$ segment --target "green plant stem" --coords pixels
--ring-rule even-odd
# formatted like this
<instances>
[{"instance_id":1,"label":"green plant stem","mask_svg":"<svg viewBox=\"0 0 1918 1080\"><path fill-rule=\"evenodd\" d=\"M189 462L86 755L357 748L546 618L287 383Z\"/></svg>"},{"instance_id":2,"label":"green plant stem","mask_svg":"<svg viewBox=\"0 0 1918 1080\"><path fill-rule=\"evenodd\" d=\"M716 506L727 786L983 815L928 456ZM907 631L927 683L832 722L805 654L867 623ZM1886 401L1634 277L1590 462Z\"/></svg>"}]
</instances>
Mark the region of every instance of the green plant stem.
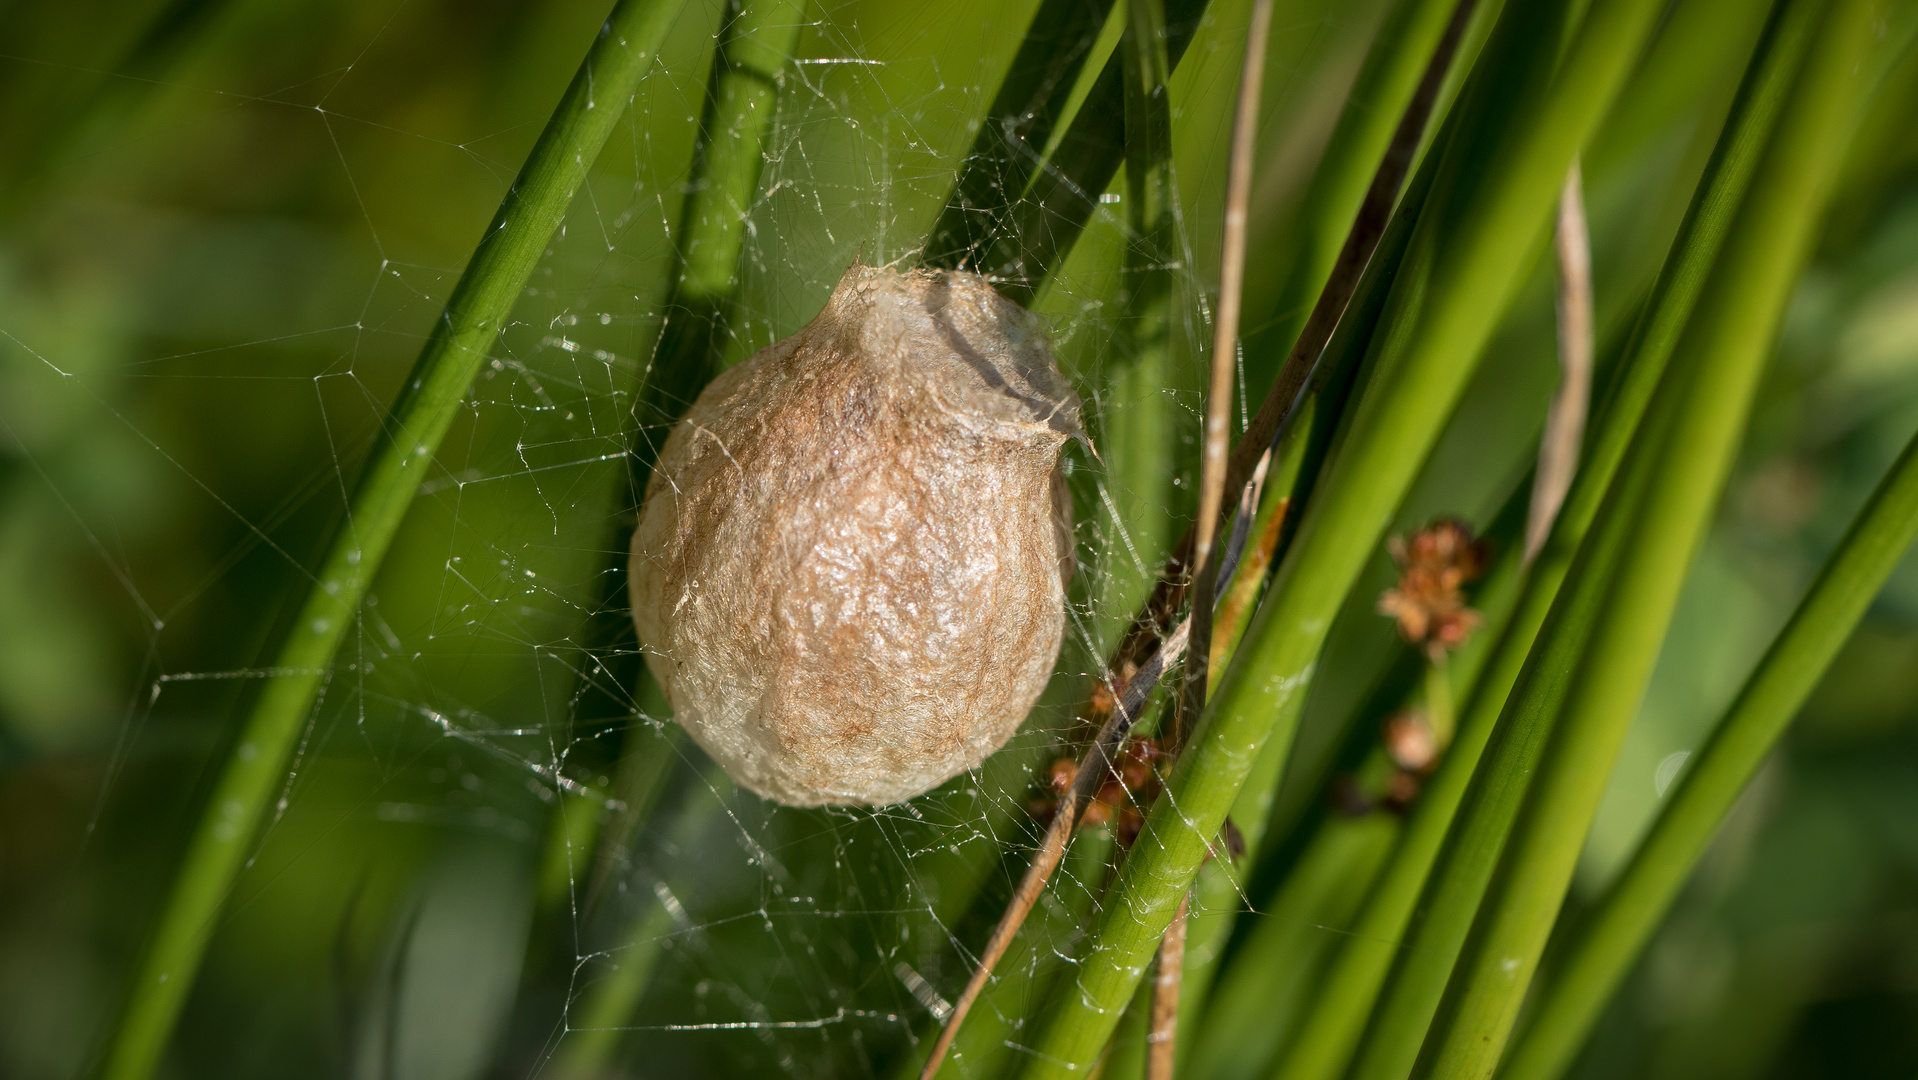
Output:
<instances>
[{"instance_id":1,"label":"green plant stem","mask_svg":"<svg viewBox=\"0 0 1918 1080\"><path fill-rule=\"evenodd\" d=\"M1118 623L1142 604L1156 579L1154 569L1168 556L1174 519L1166 510L1176 466L1175 404L1165 391L1171 368L1170 350L1177 233L1173 184L1163 0L1126 0L1127 26L1120 47L1125 64L1126 196L1128 235L1122 274L1124 320L1117 336L1117 360L1101 403L1099 422L1108 470L1105 487L1119 542L1113 545L1099 584L1100 610L1097 642L1110 652L1112 634L1124 631Z\"/></svg>"},{"instance_id":2,"label":"green plant stem","mask_svg":"<svg viewBox=\"0 0 1918 1080\"><path fill-rule=\"evenodd\" d=\"M1150 1015L1155 993L1154 979L1142 979L1117 1028L1104 1058L1095 1071L1096 1080L1137 1080L1146 1076L1150 1029Z\"/></svg>"},{"instance_id":3,"label":"green plant stem","mask_svg":"<svg viewBox=\"0 0 1918 1080\"><path fill-rule=\"evenodd\" d=\"M1255 337L1267 343L1263 353L1282 358L1296 339L1334 267L1374 175L1394 141L1400 122L1446 32L1462 32L1463 23L1452 29L1455 14L1468 14L1479 0L1397 0L1380 25L1294 218L1300 223L1296 247L1271 309L1274 321L1258 332L1248 331L1248 346ZM1419 143L1416 136L1404 149L1408 164Z\"/></svg>"},{"instance_id":4,"label":"green plant stem","mask_svg":"<svg viewBox=\"0 0 1918 1080\"><path fill-rule=\"evenodd\" d=\"M580 870L587 865L604 816L609 810L606 790L596 787L588 787L579 791L565 790L555 801L538 873L535 910L542 916L554 910L564 901L572 899L572 886Z\"/></svg>"},{"instance_id":5,"label":"green plant stem","mask_svg":"<svg viewBox=\"0 0 1918 1080\"><path fill-rule=\"evenodd\" d=\"M468 264L404 386L351 501L346 522L334 537L198 824L135 982L103 1069L108 1080L144 1080L157 1066L230 892L331 669L333 659L469 387L595 159L617 124L681 5L620 0L607 19Z\"/></svg>"},{"instance_id":6,"label":"green plant stem","mask_svg":"<svg viewBox=\"0 0 1918 1080\"><path fill-rule=\"evenodd\" d=\"M1000 230L980 254L974 267L992 276L1000 293L1027 306L1079 238L1101 194L1106 191L1126 154L1123 123L1113 121L1125 113L1124 55L1113 55L1100 72L1044 167L1010 211L1011 228ZM1168 74L1177 68L1197 29L1208 0L1169 0L1164 5L1164 45Z\"/></svg>"},{"instance_id":7,"label":"green plant stem","mask_svg":"<svg viewBox=\"0 0 1918 1080\"><path fill-rule=\"evenodd\" d=\"M1316 979L1339 932L1349 925L1388 854L1401 826L1397 815L1381 811L1352 816L1331 815L1308 843L1273 901L1240 917L1253 920L1229 967L1219 975L1195 1037L1190 1073L1214 1080L1249 1080L1288 1038L1295 1038L1316 994Z\"/></svg>"},{"instance_id":8,"label":"green plant stem","mask_svg":"<svg viewBox=\"0 0 1918 1080\"><path fill-rule=\"evenodd\" d=\"M1025 1068L1028 1076L1059 1076L1087 1065L1103 1046L1148 958L1266 745L1288 746L1328 627L1456 403L1498 318L1509 302L1548 219L1573 154L1605 112L1636 58L1660 5L1647 0L1616 0L1593 12L1559 75L1552 78L1549 59L1519 46L1556 25L1556 7L1509 9L1491 49L1518 77L1501 85L1481 84L1468 91L1468 122L1446 148L1433 200L1413 239L1408 267L1398 278L1375 373L1326 479L1326 490L1312 505L1265 601L1124 868L1078 978L1077 992L1061 996Z\"/></svg>"},{"instance_id":9,"label":"green plant stem","mask_svg":"<svg viewBox=\"0 0 1918 1080\"><path fill-rule=\"evenodd\" d=\"M1554 1080L1564 1071L1674 900L1728 812L1777 743L1918 533L1918 437L1912 439L1862 510L1701 751L1695 757L1638 851L1586 922L1499 1075L1510 1080Z\"/></svg>"},{"instance_id":10,"label":"green plant stem","mask_svg":"<svg viewBox=\"0 0 1918 1080\"><path fill-rule=\"evenodd\" d=\"M1522 693L1515 686L1564 581L1641 422L1736 213L1802 57L1812 23L1802 19L1779 22L1755 55L1713 155L1627 351L1620 377L1603 408L1551 537L1527 576L1516 613L1499 635L1482 681L1473 689L1452 746L1410 816L1403 841L1331 972L1311 1018L1275 1074L1285 1080L1331 1080L1351 1058L1429 877L1495 729L1516 729L1496 745L1514 755L1537 743L1522 737L1525 724L1542 711L1530 694L1546 692L1550 682L1540 677ZM1496 858L1496 845L1486 844L1484 857L1474 866L1463 849L1448 856L1446 881L1425 902L1426 915L1402 962L1355 1075L1368 1078L1402 1074L1409 1069ZM1504 835L1516 809L1516 798L1503 802L1476 800L1480 818L1462 826L1480 835ZM1555 657L1575 656L1580 640L1571 622L1562 620ZM1497 776L1526 776L1527 767L1504 760L1490 766Z\"/></svg>"},{"instance_id":11,"label":"green plant stem","mask_svg":"<svg viewBox=\"0 0 1918 1080\"><path fill-rule=\"evenodd\" d=\"M1678 350L1689 359L1676 385L1676 419L1662 445L1640 443L1631 453L1657 459L1658 478L1648 486L1565 699L1525 807L1421 1058L1419 1074L1437 1077L1489 1077L1495 1069L1560 905L1619 748L1643 694L1684 579L1731 467L1770 344L1840 165L1860 102L1874 0L1837 0L1817 39Z\"/></svg>"},{"instance_id":12,"label":"green plant stem","mask_svg":"<svg viewBox=\"0 0 1918 1080\"><path fill-rule=\"evenodd\" d=\"M653 731L648 720L635 721L622 743L622 753L614 779L614 794L620 804L610 812L600 836L589 883L580 902L581 915L591 915L603 896L608 881L619 865L635 831L645 825L675 766L685 757L687 738L682 727L669 721L671 710L656 682L641 664L637 698L640 716L665 721Z\"/></svg>"},{"instance_id":13,"label":"green plant stem","mask_svg":"<svg viewBox=\"0 0 1918 1080\"><path fill-rule=\"evenodd\" d=\"M1032 20L969 149L942 214L928 235L924 256L927 265L952 268L976 264L1007 223L1007 212L1023 192L1108 16L1113 0L1043 0ZM1163 36L1163 14L1158 25Z\"/></svg>"},{"instance_id":14,"label":"green plant stem","mask_svg":"<svg viewBox=\"0 0 1918 1080\"><path fill-rule=\"evenodd\" d=\"M1060 961L1080 937L1102 903L1111 860L1118 854L1111 830L1103 828L1082 828L1072 837L1047 902L1036 907L1037 917L1015 938L954 1041L944 1067L959 1076L996 1076L1005 1074L1025 1021L1071 974ZM909 1055L895 1075L902 1078L919 1074L923 1050Z\"/></svg>"},{"instance_id":15,"label":"green plant stem","mask_svg":"<svg viewBox=\"0 0 1918 1080\"><path fill-rule=\"evenodd\" d=\"M575 1021L569 1023L567 1037L549 1075L555 1080L584 1080L603 1075L604 1066L628 1030L657 963L661 945L673 929L673 917L663 895L643 913L631 920L624 940L612 951L613 970L588 988Z\"/></svg>"},{"instance_id":16,"label":"green plant stem","mask_svg":"<svg viewBox=\"0 0 1918 1080\"><path fill-rule=\"evenodd\" d=\"M1242 439L1241 451L1258 444L1259 432L1276 429L1260 510L1250 532L1259 539L1258 561L1250 551L1218 613L1225 635L1213 641L1208 694L1215 691L1227 658L1240 647L1254 611L1253 603L1265 586L1265 568L1282 555L1336 438L1376 324L1408 249L1417 217L1430 192L1437 169L1427 168L1405 183L1409 161L1401 158L1428 124L1430 99L1422 90L1400 118L1394 144L1375 172L1334 271L1300 340L1294 343L1287 363L1306 361L1297 386L1274 388ZM1240 876L1225 860L1213 859L1201 866L1194 888L1180 1003L1181 1028L1196 1028L1206 1012L1219 962L1243 904ZM1269 748L1254 769L1233 814L1249 859L1269 846L1270 800L1283 770L1283 755ZM1290 416L1273 415L1271 428L1261 426L1274 402L1284 400L1290 388L1298 399ZM1450 51L1443 48L1428 60L1427 83L1450 66ZM1180 1035L1181 1060L1200 1043Z\"/></svg>"},{"instance_id":17,"label":"green plant stem","mask_svg":"<svg viewBox=\"0 0 1918 1080\"><path fill-rule=\"evenodd\" d=\"M606 955L612 970L588 985L568 1012L567 1033L549 1075L555 1080L587 1080L606 1075L606 1065L633 1024L637 1009L651 981L663 943L686 914L664 880L657 879L652 890L657 902L645 905L645 911L630 920ZM725 812L726 800L735 790L723 770L711 765L690 792L692 804L681 809L671 829L674 848L687 851Z\"/></svg>"},{"instance_id":18,"label":"green plant stem","mask_svg":"<svg viewBox=\"0 0 1918 1080\"><path fill-rule=\"evenodd\" d=\"M1429 161L1412 178L1353 293L1350 302L1303 392L1298 414L1280 434L1281 454L1293 440L1306 440L1304 459L1287 511L1294 543L1303 508L1309 506L1324 464L1343 437L1355 410L1348 407L1356 389L1368 383L1373 365L1373 344L1401 272L1405 268L1418 222L1430 198L1438 171L1436 161ZM1256 761L1231 812L1253 859L1266 859L1279 839L1274 808L1290 748L1269 744ZM1290 545L1282 539L1277 562L1282 566ZM1244 643L1242 631L1233 653Z\"/></svg>"},{"instance_id":19,"label":"green plant stem","mask_svg":"<svg viewBox=\"0 0 1918 1080\"><path fill-rule=\"evenodd\" d=\"M734 0L722 22L725 36L716 53L691 176L696 179L682 208L673 291L643 390L635 405L640 430L668 428L682 415L723 361L723 339L738 290L740 261L763 170L765 142L775 121L779 90L804 21L805 0ZM635 491L642 490L656 445L643 438L634 445Z\"/></svg>"}]
</instances>

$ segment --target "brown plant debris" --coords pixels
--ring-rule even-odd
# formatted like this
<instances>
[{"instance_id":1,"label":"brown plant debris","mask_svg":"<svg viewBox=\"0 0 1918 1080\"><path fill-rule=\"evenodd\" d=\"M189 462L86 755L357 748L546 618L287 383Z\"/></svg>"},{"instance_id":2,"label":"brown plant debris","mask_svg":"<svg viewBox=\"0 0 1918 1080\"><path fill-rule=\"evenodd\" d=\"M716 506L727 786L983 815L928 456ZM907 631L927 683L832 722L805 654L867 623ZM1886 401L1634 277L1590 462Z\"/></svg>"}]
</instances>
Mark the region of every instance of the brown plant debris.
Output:
<instances>
[{"instance_id":1,"label":"brown plant debris","mask_svg":"<svg viewBox=\"0 0 1918 1080\"><path fill-rule=\"evenodd\" d=\"M1149 807L1162 786L1161 768L1167 758L1158 740L1150 737L1139 737L1128 741L1079 819L1077 828L1111 825L1116 841L1127 848L1135 840L1143 823L1143 808ZM1051 763L1043 777L1046 796L1033 801L1029 809L1037 820L1049 822L1072 785L1079 766L1078 759L1062 756Z\"/></svg>"},{"instance_id":2,"label":"brown plant debris","mask_svg":"<svg viewBox=\"0 0 1918 1080\"><path fill-rule=\"evenodd\" d=\"M651 478L632 546L631 601L648 664L690 735L741 784L764 796L794 805L885 804L908 799L981 762L1013 734L1050 678L1064 630L1064 584L1071 572L1071 516L1057 457L1063 443L1079 435L1079 399L1059 374L1038 321L972 273L911 271L853 265L811 324L714 379L671 432Z\"/></svg>"},{"instance_id":3,"label":"brown plant debris","mask_svg":"<svg viewBox=\"0 0 1918 1080\"><path fill-rule=\"evenodd\" d=\"M1484 544L1475 538L1469 527L1456 519L1442 518L1408 537L1392 537L1387 549L1401 570L1397 585L1381 594L1377 607L1381 614L1394 618L1405 641L1424 645L1435 655L1461 647L1482 621L1479 614L1467 606L1462 587L1484 572L1489 554Z\"/></svg>"}]
</instances>

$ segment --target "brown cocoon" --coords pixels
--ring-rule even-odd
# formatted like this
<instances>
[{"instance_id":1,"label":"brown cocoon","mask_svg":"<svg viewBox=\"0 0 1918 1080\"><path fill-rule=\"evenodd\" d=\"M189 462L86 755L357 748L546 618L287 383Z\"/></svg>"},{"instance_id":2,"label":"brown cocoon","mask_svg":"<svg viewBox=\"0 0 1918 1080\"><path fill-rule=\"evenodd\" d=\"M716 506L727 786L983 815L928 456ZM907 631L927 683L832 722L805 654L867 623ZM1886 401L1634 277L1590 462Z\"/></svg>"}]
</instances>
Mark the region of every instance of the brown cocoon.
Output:
<instances>
[{"instance_id":1,"label":"brown cocoon","mask_svg":"<svg viewBox=\"0 0 1918 1080\"><path fill-rule=\"evenodd\" d=\"M1064 583L1071 571L1071 516L1058 466L1059 448L1078 433L1078 398L1059 374L1036 319L968 272L904 272L854 264L811 324L714 379L671 433L654 470L633 542L630 601L647 661L684 727L739 783L769 798L793 805L886 804L908 799L981 762L1012 735L1050 678L1064 628Z\"/></svg>"}]
</instances>

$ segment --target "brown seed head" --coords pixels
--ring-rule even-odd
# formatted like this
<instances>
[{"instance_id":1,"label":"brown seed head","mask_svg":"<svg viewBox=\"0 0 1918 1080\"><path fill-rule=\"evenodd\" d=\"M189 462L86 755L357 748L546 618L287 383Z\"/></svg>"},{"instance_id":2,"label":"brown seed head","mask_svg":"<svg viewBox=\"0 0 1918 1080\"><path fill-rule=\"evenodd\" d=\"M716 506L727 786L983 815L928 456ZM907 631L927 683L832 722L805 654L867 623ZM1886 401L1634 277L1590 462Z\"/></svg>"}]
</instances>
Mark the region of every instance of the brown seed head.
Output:
<instances>
[{"instance_id":1,"label":"brown seed head","mask_svg":"<svg viewBox=\"0 0 1918 1080\"><path fill-rule=\"evenodd\" d=\"M1458 648L1482 622L1479 614L1466 606L1462 587L1483 573L1488 555L1484 544L1475 539L1468 526L1454 519L1441 519L1408 538L1394 537L1387 542L1388 550L1402 570L1397 585L1381 594L1377 610L1395 619L1405 640L1440 651Z\"/></svg>"},{"instance_id":2,"label":"brown seed head","mask_svg":"<svg viewBox=\"0 0 1918 1080\"><path fill-rule=\"evenodd\" d=\"M1437 761L1439 750L1437 738L1425 714L1419 709L1402 709L1389 716L1383 726L1383 741L1385 749L1396 765L1409 772L1422 773L1431 768Z\"/></svg>"},{"instance_id":3,"label":"brown seed head","mask_svg":"<svg viewBox=\"0 0 1918 1080\"><path fill-rule=\"evenodd\" d=\"M854 265L813 323L714 379L671 433L652 476L632 546L631 601L649 665L688 732L743 786L790 805L885 804L910 798L981 762L1011 736L1049 679L1064 630L1064 582L1071 572L1071 518L1057 457L1065 440L1079 436L1077 397L1058 373L1037 320L969 272L906 272Z\"/></svg>"}]
</instances>

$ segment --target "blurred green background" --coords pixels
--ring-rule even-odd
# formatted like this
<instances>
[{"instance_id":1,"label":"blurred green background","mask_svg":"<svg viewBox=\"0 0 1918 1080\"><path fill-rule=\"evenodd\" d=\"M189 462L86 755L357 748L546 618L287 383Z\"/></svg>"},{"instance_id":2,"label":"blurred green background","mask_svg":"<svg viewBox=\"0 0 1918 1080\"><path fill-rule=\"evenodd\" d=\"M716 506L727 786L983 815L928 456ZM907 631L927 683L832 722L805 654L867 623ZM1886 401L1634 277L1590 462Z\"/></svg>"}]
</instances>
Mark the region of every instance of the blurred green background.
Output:
<instances>
[{"instance_id":1,"label":"blurred green background","mask_svg":"<svg viewBox=\"0 0 1918 1080\"><path fill-rule=\"evenodd\" d=\"M789 811L734 792L662 726L663 710L595 666L623 619L613 573L631 521L620 420L654 342L720 4L693 0L497 346L330 678L174 1039L169 1075L457 1078L539 1074L636 914L663 909L661 962L614 1059L620 1075L888 1076L930 1021L921 987L956 994L967 961L1031 842L1030 778L1127 613L1105 604L1099 582L1157 564L1154 540L1115 530L1096 460L1074 458L1082 572L1060 677L1026 730L994 764L914 803L877 812ZM0 4L0 918L0 1077L70 1077L94 1066L193 820L387 406L478 236L605 13L604 0L78 1ZM1749 796L1578 1065L1591 1077L1908 1077L1918 1073L1918 566L1907 561ZM1879 96L1793 310L1744 455L1585 854L1573 905L1605 883L1918 416L1918 66L1908 57ZM734 355L772 342L808 321L849 261L908 258L930 225L1035 3L827 2L809 8L749 224ZM1745 0L1677 0L1620 106L1584 158L1595 250L1601 360L1618 349L1690 196L1763 15ZM1271 371L1277 286L1297 244L1296 207L1382 9L1379 1L1279 0L1261 135L1244 353L1251 397ZM1549 267L1539 268L1399 524L1446 512L1485 524L1523 478L1554 380ZM1216 0L1172 84L1183 248L1174 396L1192 444L1217 256L1218 202L1246 5ZM1331 639L1280 812L1297 820L1322 803L1327 769L1372 733L1402 648L1368 601L1393 575L1383 552ZM1112 201L1038 303L1096 423L1112 345L1124 218ZM560 788L622 791L621 755L665 762L655 815L596 862L580 843L607 796L561 797ZM1008 846L980 905L956 906L962 862ZM1189 472L1164 508L1165 536L1177 535Z\"/></svg>"}]
</instances>

